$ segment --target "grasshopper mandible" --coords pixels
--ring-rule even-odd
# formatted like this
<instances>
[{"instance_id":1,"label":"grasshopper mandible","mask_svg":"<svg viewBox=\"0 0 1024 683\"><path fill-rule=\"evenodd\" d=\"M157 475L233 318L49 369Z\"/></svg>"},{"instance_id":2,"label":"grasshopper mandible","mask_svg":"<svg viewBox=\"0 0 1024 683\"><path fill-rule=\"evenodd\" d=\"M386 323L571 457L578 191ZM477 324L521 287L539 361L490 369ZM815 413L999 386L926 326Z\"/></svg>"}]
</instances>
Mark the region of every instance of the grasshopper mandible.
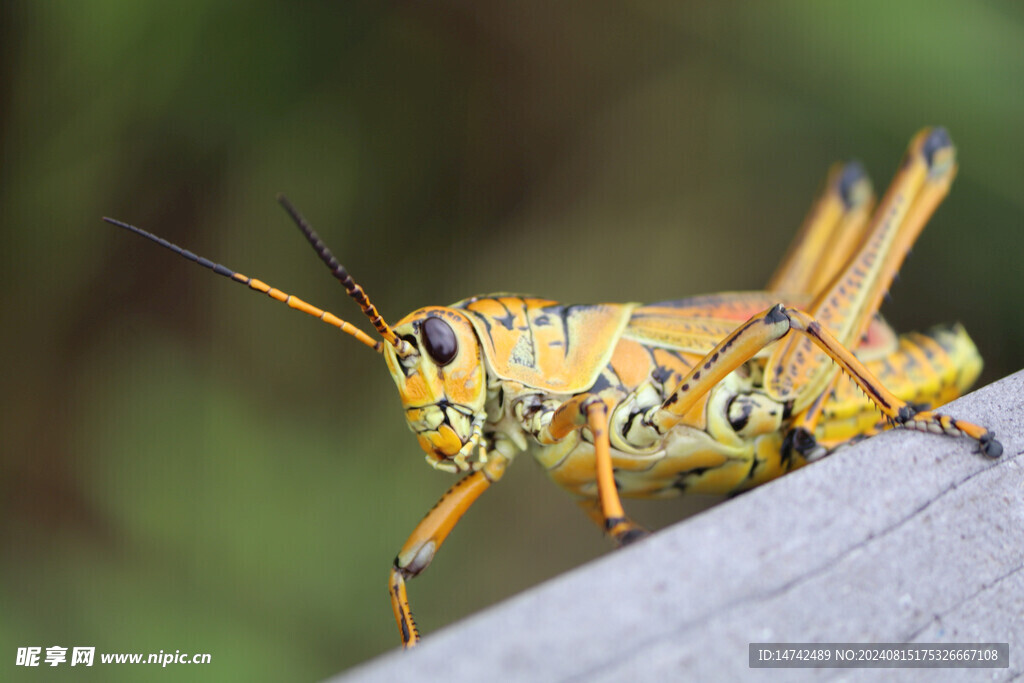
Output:
<instances>
[{"instance_id":1,"label":"grasshopper mandible","mask_svg":"<svg viewBox=\"0 0 1024 683\"><path fill-rule=\"evenodd\" d=\"M618 546L641 538L648 532L625 515L619 496L666 498L686 492L731 493L751 488L828 454L836 447L895 425L975 440L986 457L1000 457L1003 448L988 429L928 410L961 395L979 375L982 361L972 341L958 324L899 336L877 315L879 305L913 242L949 188L956 171L955 150L944 128L933 128L915 135L889 190L874 211L871 185L856 162L833 167L799 234L764 291L716 294L653 304L564 305L545 299L505 294L473 297L447 307L422 307L391 326L292 205L281 196L280 201L320 257L369 319L380 340L304 301L185 250L136 227L109 218L104 219L154 241L188 259L332 325L382 354L400 395L407 421L433 468L464 475L414 529L396 557L388 579L391 602L404 646L416 645L420 637L407 599L406 580L423 572L464 512L495 482L518 453L529 450L557 484L578 496L581 506Z\"/></svg>"}]
</instances>

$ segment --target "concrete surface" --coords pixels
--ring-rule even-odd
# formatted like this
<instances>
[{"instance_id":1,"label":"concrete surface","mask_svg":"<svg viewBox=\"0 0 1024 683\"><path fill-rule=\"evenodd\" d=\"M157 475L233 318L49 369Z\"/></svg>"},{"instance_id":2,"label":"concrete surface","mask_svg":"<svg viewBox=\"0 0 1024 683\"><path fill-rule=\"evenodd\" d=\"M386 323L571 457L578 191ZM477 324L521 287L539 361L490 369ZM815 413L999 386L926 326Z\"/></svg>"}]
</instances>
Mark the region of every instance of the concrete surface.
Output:
<instances>
[{"instance_id":1,"label":"concrete surface","mask_svg":"<svg viewBox=\"0 0 1024 683\"><path fill-rule=\"evenodd\" d=\"M942 412L990 427L1006 449L998 462L976 455L970 441L901 430L884 433L663 531L631 547L614 552L438 632L427 633L421 646L407 653L394 651L339 676L336 681L420 680L599 681L684 679L801 681L842 680L1012 680L1024 672L1024 446L1024 370L948 405ZM748 643L769 642L1010 642L1010 669L748 669Z\"/></svg>"}]
</instances>

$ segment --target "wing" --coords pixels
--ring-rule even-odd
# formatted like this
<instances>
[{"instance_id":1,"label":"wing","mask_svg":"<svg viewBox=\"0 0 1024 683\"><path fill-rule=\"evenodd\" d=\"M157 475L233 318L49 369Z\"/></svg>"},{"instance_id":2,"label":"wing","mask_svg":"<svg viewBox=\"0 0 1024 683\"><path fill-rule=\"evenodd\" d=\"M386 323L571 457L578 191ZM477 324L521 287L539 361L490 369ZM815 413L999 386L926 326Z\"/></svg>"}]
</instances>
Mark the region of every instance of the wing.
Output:
<instances>
[{"instance_id":1,"label":"wing","mask_svg":"<svg viewBox=\"0 0 1024 683\"><path fill-rule=\"evenodd\" d=\"M807 302L807 297L781 295L769 292L756 291L752 292L733 292L700 296L680 300L660 302L635 308L623 336L648 346L673 349L688 353L702 355L712 350L715 345L742 323L754 315L780 302L799 307Z\"/></svg>"}]
</instances>

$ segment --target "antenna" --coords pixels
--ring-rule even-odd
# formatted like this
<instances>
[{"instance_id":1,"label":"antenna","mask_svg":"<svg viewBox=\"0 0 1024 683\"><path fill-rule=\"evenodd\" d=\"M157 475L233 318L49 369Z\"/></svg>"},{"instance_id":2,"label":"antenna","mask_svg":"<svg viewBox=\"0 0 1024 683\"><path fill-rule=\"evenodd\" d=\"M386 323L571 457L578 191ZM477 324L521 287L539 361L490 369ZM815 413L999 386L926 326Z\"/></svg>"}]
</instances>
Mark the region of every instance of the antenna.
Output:
<instances>
[{"instance_id":1,"label":"antenna","mask_svg":"<svg viewBox=\"0 0 1024 683\"><path fill-rule=\"evenodd\" d=\"M382 317L365 292L351 277L345 268L338 261L316 232L288 199L282 194L278 194L277 200L293 220L322 261L327 265L333 275L342 285L351 298L353 298L381 336L395 347L398 355L405 356L413 351L408 342L398 337Z\"/></svg>"},{"instance_id":2,"label":"antenna","mask_svg":"<svg viewBox=\"0 0 1024 683\"><path fill-rule=\"evenodd\" d=\"M249 277L195 254L159 237L137 227L108 217L103 217L104 221L127 230L154 242L185 258L258 292L266 294L274 299L285 303L292 308L317 318L324 322L337 328L378 352L382 351L381 342L376 341L364 332L351 324L296 297L285 293L257 279ZM409 347L408 343L400 339L385 325L393 338ZM367 303L374 312L376 311L367 299ZM356 289L362 294L362 290L355 285Z\"/></svg>"}]
</instances>

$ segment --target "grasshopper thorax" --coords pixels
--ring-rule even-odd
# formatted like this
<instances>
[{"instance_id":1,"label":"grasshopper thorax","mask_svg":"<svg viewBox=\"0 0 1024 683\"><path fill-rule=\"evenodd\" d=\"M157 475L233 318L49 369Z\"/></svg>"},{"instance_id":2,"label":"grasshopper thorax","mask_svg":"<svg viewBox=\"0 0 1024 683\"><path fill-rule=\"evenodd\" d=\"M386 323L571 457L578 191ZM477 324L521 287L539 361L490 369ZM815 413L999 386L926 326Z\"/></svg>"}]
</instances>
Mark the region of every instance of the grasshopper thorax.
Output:
<instances>
[{"instance_id":1,"label":"grasshopper thorax","mask_svg":"<svg viewBox=\"0 0 1024 683\"><path fill-rule=\"evenodd\" d=\"M479 341L469 318L461 311L443 307L430 307L420 309L408 315L391 329L412 348L402 355L394 345L384 345L384 355L390 372L397 386L409 427L416 435L429 463L437 469L453 472L475 469L485 461L483 455L473 461L474 451L484 452L481 442L483 422L485 418L486 374Z\"/></svg>"}]
</instances>

